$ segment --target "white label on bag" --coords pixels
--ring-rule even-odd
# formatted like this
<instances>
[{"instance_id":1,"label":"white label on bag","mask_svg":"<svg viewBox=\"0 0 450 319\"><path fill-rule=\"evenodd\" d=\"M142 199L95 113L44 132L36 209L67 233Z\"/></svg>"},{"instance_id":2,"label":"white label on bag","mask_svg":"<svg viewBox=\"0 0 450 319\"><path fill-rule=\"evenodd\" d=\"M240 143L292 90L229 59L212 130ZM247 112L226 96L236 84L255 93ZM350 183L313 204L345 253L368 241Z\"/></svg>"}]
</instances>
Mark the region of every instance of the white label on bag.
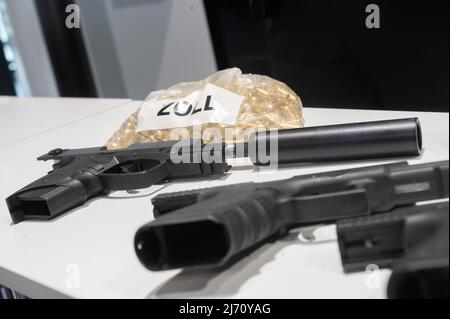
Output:
<instances>
[{"instance_id":1,"label":"white label on bag","mask_svg":"<svg viewBox=\"0 0 450 319\"><path fill-rule=\"evenodd\" d=\"M206 84L203 90L196 91L185 97L177 100L167 99L156 101L147 101L142 105L138 115L138 122L137 131L155 130L162 129L193 126L195 124L216 123L220 123L228 125L234 125L242 103L245 97L234 93L212 84Z\"/></svg>"}]
</instances>

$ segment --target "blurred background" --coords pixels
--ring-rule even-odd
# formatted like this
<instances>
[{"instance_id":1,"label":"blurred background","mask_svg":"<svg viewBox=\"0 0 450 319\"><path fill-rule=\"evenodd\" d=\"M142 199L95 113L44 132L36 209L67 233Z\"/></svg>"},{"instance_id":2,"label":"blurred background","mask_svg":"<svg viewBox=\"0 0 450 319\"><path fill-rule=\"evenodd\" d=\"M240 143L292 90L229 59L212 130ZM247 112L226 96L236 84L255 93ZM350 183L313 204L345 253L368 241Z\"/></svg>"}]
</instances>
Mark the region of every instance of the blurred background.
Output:
<instances>
[{"instance_id":1,"label":"blurred background","mask_svg":"<svg viewBox=\"0 0 450 319\"><path fill-rule=\"evenodd\" d=\"M447 0L414 1L308 0L32 0L0 0L0 95L127 98L142 99L150 92L183 81L198 80L220 69L238 67L245 73L265 74L287 83L302 99L305 105L314 107L359 108L435 111L448 111L449 99L449 27L448 22L449 4ZM81 21L80 28L68 29L65 24L67 16L66 9L69 4L79 4ZM366 8L372 2L380 7L380 29L367 28L365 22L368 15Z\"/></svg>"}]
</instances>

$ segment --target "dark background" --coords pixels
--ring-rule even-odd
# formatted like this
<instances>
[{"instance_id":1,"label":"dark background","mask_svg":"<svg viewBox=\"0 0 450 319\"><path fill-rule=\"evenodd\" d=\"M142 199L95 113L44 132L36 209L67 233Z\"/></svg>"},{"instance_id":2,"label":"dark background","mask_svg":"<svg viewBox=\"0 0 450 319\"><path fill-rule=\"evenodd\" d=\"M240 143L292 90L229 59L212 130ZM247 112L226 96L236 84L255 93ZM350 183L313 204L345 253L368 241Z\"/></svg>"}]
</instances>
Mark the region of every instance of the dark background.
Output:
<instances>
[{"instance_id":1,"label":"dark background","mask_svg":"<svg viewBox=\"0 0 450 319\"><path fill-rule=\"evenodd\" d=\"M238 66L245 73L266 74L286 83L301 96L305 106L324 107L337 107L435 111L449 111L449 44L448 24L449 4L448 0L389 0L366 1L355 0L204 0L212 40L219 69ZM64 28L57 28L65 19L64 8L71 0L35 0L36 5L61 96L86 97L97 96L81 33ZM14 86L3 55L0 49L0 94L14 95ZM380 7L381 29L368 29L365 25L367 14L364 9L372 2Z\"/></svg>"},{"instance_id":2,"label":"dark background","mask_svg":"<svg viewBox=\"0 0 450 319\"><path fill-rule=\"evenodd\" d=\"M4 53L1 46L2 45L0 42L0 95L15 95L15 91L12 72L9 70L8 63L5 58Z\"/></svg>"},{"instance_id":3,"label":"dark background","mask_svg":"<svg viewBox=\"0 0 450 319\"><path fill-rule=\"evenodd\" d=\"M286 83L300 95L305 105L319 107L340 107L444 111L448 112L449 98L449 47L448 20L449 4L448 0L411 1L305 0L222 0L210 1L206 0L205 4L219 68L238 66L245 72L268 74ZM366 16L365 9L370 2L380 6L381 29L368 29L365 25Z\"/></svg>"}]
</instances>

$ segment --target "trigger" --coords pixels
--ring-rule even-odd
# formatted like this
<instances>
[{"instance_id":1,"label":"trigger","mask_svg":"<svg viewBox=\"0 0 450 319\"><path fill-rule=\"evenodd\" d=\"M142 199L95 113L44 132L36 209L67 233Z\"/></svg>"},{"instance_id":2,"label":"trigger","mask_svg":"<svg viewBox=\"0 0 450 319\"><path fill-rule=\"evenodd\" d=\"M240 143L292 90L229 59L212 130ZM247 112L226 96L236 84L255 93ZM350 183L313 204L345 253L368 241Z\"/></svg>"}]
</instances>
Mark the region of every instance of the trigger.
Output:
<instances>
[{"instance_id":1,"label":"trigger","mask_svg":"<svg viewBox=\"0 0 450 319\"><path fill-rule=\"evenodd\" d=\"M123 173L133 173L143 171L143 165L139 165L138 163L132 163L130 164L125 164L120 167Z\"/></svg>"}]
</instances>

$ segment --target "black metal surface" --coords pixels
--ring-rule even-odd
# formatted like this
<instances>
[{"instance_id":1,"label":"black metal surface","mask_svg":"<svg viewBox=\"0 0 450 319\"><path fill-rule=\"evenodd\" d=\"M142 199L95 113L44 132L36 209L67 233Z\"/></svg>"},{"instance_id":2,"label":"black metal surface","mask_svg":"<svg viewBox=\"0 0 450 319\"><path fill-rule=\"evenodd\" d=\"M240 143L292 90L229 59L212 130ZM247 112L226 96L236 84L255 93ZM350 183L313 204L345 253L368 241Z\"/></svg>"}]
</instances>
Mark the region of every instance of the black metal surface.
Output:
<instances>
[{"instance_id":1,"label":"black metal surface","mask_svg":"<svg viewBox=\"0 0 450 319\"><path fill-rule=\"evenodd\" d=\"M182 145L177 141L162 142L133 145L126 149L116 150L108 150L103 147L67 150L55 149L38 158L38 160L56 160L52 171L8 197L6 200L13 222L18 223L24 220L49 220L69 210L82 205L89 199L106 194L114 190L132 190L144 188L170 179L183 178L205 177L217 174L222 174L230 169L223 157L218 163L213 161L215 154L209 153L195 152L195 139L193 142L187 141L189 147L186 161L173 163L171 153L176 148L175 143L183 150ZM219 156L223 156L224 152L221 148Z\"/></svg>"},{"instance_id":2,"label":"black metal surface","mask_svg":"<svg viewBox=\"0 0 450 319\"><path fill-rule=\"evenodd\" d=\"M272 143L271 140L276 140L278 145L278 163L321 162L328 162L348 160L371 159L405 156L416 156L420 154L422 149L422 140L420 124L417 118L377 121L303 128L299 129L281 130L276 134L266 134L266 132L257 132L249 138L249 157L254 164L259 164ZM259 152L251 151L262 146L266 148Z\"/></svg>"},{"instance_id":3,"label":"black metal surface","mask_svg":"<svg viewBox=\"0 0 450 319\"><path fill-rule=\"evenodd\" d=\"M408 207L403 207L392 212L374 216L342 220L337 223L337 232L342 264L345 272L365 271L368 265L375 265L379 268L393 267L399 260L407 257L411 258L411 251L419 246L443 223L448 216L449 210L449 202L444 202ZM432 249L426 253L433 253ZM417 255L424 255L423 251Z\"/></svg>"},{"instance_id":4,"label":"black metal surface","mask_svg":"<svg viewBox=\"0 0 450 319\"><path fill-rule=\"evenodd\" d=\"M417 202L448 197L448 161L415 165L391 164L315 174L307 176L298 176L285 180L256 184L242 184L235 187L207 189L189 193L187 201L185 191L180 194L180 200L185 206L163 214L139 229L135 237L135 247L137 255L144 266L151 270L162 270L178 268L201 268L225 266L238 255L276 234L285 234L288 229L302 225L332 223L342 219L367 216L379 213L389 212L396 207L413 204ZM177 201L177 193L165 197L164 201L154 201L160 214L164 209L164 202Z\"/></svg>"},{"instance_id":5,"label":"black metal surface","mask_svg":"<svg viewBox=\"0 0 450 319\"><path fill-rule=\"evenodd\" d=\"M374 270L384 268L389 268L393 270L389 280L387 294L390 299L413 299L448 298L449 294L448 284L449 272L449 202L444 202L413 206L402 207L391 212L374 216L344 220L337 223L337 234L342 263L346 272Z\"/></svg>"}]
</instances>

